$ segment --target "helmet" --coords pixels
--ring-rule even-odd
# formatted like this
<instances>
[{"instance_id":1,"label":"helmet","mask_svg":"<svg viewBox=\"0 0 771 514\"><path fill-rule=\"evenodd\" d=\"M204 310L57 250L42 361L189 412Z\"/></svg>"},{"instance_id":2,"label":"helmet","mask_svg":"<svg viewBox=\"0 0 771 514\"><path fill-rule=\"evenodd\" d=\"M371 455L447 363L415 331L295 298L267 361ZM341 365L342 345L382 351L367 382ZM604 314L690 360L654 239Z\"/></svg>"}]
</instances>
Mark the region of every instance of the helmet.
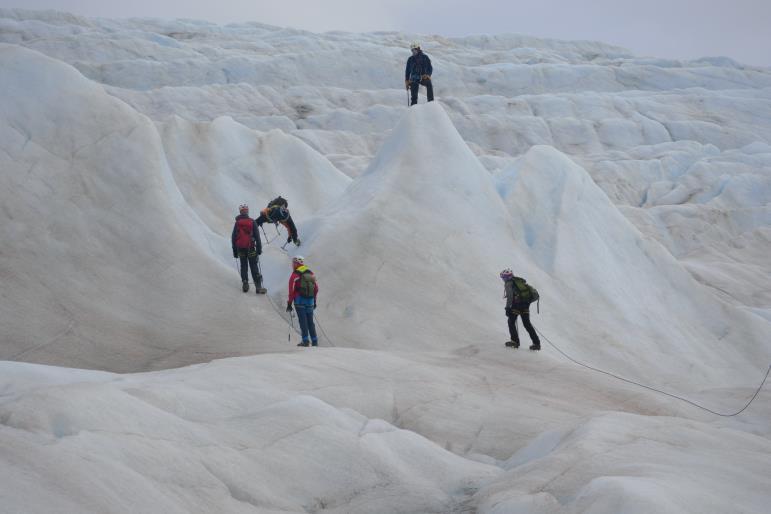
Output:
<instances>
[{"instance_id":1,"label":"helmet","mask_svg":"<svg viewBox=\"0 0 771 514\"><path fill-rule=\"evenodd\" d=\"M247 204L241 204L239 207L239 212L248 212L249 210L249 208Z\"/></svg>"},{"instance_id":2,"label":"helmet","mask_svg":"<svg viewBox=\"0 0 771 514\"><path fill-rule=\"evenodd\" d=\"M500 275L501 279L505 281L510 279L513 277L513 273L511 269L507 268L500 272Z\"/></svg>"},{"instance_id":3,"label":"helmet","mask_svg":"<svg viewBox=\"0 0 771 514\"><path fill-rule=\"evenodd\" d=\"M292 263L293 267L295 267L295 268L304 264L304 257L299 255L294 257L293 256Z\"/></svg>"},{"instance_id":4,"label":"helmet","mask_svg":"<svg viewBox=\"0 0 771 514\"><path fill-rule=\"evenodd\" d=\"M410 48L411 50L416 49L420 49L420 43L417 41L413 41L412 43L411 41Z\"/></svg>"}]
</instances>

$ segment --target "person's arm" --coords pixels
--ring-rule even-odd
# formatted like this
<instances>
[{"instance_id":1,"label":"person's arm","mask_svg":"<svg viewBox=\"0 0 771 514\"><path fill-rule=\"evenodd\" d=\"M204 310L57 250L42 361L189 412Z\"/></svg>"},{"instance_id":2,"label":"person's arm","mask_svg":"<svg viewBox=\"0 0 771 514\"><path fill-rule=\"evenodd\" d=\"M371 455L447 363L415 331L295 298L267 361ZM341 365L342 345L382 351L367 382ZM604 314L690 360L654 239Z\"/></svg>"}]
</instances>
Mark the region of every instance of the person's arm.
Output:
<instances>
[{"instance_id":1,"label":"person's arm","mask_svg":"<svg viewBox=\"0 0 771 514\"><path fill-rule=\"evenodd\" d=\"M432 66L430 58L426 55L424 54L426 61L426 68L425 72L429 77L430 78L432 74Z\"/></svg>"},{"instance_id":2,"label":"person's arm","mask_svg":"<svg viewBox=\"0 0 771 514\"><path fill-rule=\"evenodd\" d=\"M410 73L412 65L413 57L409 57L406 64L405 75L405 81L409 81L410 77Z\"/></svg>"},{"instance_id":3,"label":"person's arm","mask_svg":"<svg viewBox=\"0 0 771 514\"><path fill-rule=\"evenodd\" d=\"M295 284L297 279L297 275L294 271L290 276L288 286L288 291L287 310L290 310L290 306L291 306L296 296L295 288Z\"/></svg>"},{"instance_id":4,"label":"person's arm","mask_svg":"<svg viewBox=\"0 0 771 514\"><path fill-rule=\"evenodd\" d=\"M264 212L261 212L260 216L256 219L255 218L255 222L259 228L260 227L261 227L263 223L267 221L267 218Z\"/></svg>"},{"instance_id":5,"label":"person's arm","mask_svg":"<svg viewBox=\"0 0 771 514\"><path fill-rule=\"evenodd\" d=\"M262 251L262 248L261 239L258 226L256 222L257 221L253 221L253 238L255 242L255 245L257 252L258 255L261 255Z\"/></svg>"},{"instance_id":6,"label":"person's arm","mask_svg":"<svg viewBox=\"0 0 771 514\"><path fill-rule=\"evenodd\" d=\"M232 248L233 253L234 257L237 257L236 241L237 231L237 221L234 225L231 238Z\"/></svg>"}]
</instances>

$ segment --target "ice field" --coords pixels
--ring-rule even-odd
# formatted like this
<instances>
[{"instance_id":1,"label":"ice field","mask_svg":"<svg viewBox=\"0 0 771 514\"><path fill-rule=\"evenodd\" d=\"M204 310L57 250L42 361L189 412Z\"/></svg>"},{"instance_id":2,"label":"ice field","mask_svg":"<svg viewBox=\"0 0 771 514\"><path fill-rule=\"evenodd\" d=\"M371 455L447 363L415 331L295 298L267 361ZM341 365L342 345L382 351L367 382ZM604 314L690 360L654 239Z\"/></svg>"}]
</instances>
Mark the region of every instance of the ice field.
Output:
<instances>
[{"instance_id":1,"label":"ice field","mask_svg":"<svg viewBox=\"0 0 771 514\"><path fill-rule=\"evenodd\" d=\"M685 398L720 413L735 413L752 397L771 363L771 71L722 58L679 61L642 57L603 43L545 40L515 35L456 38L387 32L319 34L246 22L225 26L189 20L107 20L49 11L0 10L0 513L277 512L698 513L766 512L771 501L771 383L739 416L725 417L577 365L560 352L591 366ZM229 240L238 204L248 202L254 215L277 194L286 197L303 245L282 247L287 234L265 224L261 264L268 295L243 294ZM540 290L541 302L532 324L545 336L542 352L509 349L499 271L508 266ZM291 256L301 253L318 277L320 349L300 349L284 308ZM434 65L435 102L408 108L402 73L412 39L419 39Z\"/></svg>"}]
</instances>

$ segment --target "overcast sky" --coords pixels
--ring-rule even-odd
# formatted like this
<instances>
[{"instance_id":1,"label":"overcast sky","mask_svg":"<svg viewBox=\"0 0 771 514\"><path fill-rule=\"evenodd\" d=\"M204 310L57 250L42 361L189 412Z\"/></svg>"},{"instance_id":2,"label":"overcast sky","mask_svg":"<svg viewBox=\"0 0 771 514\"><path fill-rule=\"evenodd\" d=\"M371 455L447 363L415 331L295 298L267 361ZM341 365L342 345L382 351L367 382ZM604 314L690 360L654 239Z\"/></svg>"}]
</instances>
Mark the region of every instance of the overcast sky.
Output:
<instances>
[{"instance_id":1,"label":"overcast sky","mask_svg":"<svg viewBox=\"0 0 771 514\"><path fill-rule=\"evenodd\" d=\"M771 0L591 0L584 2L577 0L375 0L44 0L0 0L0 6L36 9L56 9L84 15L121 18L130 17L193 18L223 23L253 21L316 31L339 30L362 32L378 30L392 30L450 36L481 34L514 33L562 39L589 39L620 45L642 55L678 58L695 58L705 56L728 56L744 63L771 66Z\"/></svg>"}]
</instances>

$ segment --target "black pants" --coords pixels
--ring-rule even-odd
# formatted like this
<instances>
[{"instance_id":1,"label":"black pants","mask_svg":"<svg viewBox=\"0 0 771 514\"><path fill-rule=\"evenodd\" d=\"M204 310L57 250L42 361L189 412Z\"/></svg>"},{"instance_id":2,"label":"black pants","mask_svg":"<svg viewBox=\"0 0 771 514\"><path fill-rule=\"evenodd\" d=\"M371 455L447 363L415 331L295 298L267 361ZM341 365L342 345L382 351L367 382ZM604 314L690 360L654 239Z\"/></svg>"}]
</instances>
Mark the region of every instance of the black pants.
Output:
<instances>
[{"instance_id":1,"label":"black pants","mask_svg":"<svg viewBox=\"0 0 771 514\"><path fill-rule=\"evenodd\" d=\"M417 104L418 100L418 90L420 85L424 85L427 90L427 101L430 102L434 100L433 89L432 83L430 79L425 79L418 81L411 81L410 85L411 95L411 105Z\"/></svg>"},{"instance_id":2,"label":"black pants","mask_svg":"<svg viewBox=\"0 0 771 514\"><path fill-rule=\"evenodd\" d=\"M258 267L258 255L255 250L238 249L238 254L240 261L240 269L242 282L248 282L248 268L250 268L252 277L256 287L261 287L261 276Z\"/></svg>"},{"instance_id":3,"label":"black pants","mask_svg":"<svg viewBox=\"0 0 771 514\"><path fill-rule=\"evenodd\" d=\"M518 315L521 315L523 324L530 337L533 344L540 346L540 341L536 332L530 321L528 308L516 309L516 306L508 316L508 326L511 340L517 343L520 342L517 329L517 319Z\"/></svg>"}]
</instances>

